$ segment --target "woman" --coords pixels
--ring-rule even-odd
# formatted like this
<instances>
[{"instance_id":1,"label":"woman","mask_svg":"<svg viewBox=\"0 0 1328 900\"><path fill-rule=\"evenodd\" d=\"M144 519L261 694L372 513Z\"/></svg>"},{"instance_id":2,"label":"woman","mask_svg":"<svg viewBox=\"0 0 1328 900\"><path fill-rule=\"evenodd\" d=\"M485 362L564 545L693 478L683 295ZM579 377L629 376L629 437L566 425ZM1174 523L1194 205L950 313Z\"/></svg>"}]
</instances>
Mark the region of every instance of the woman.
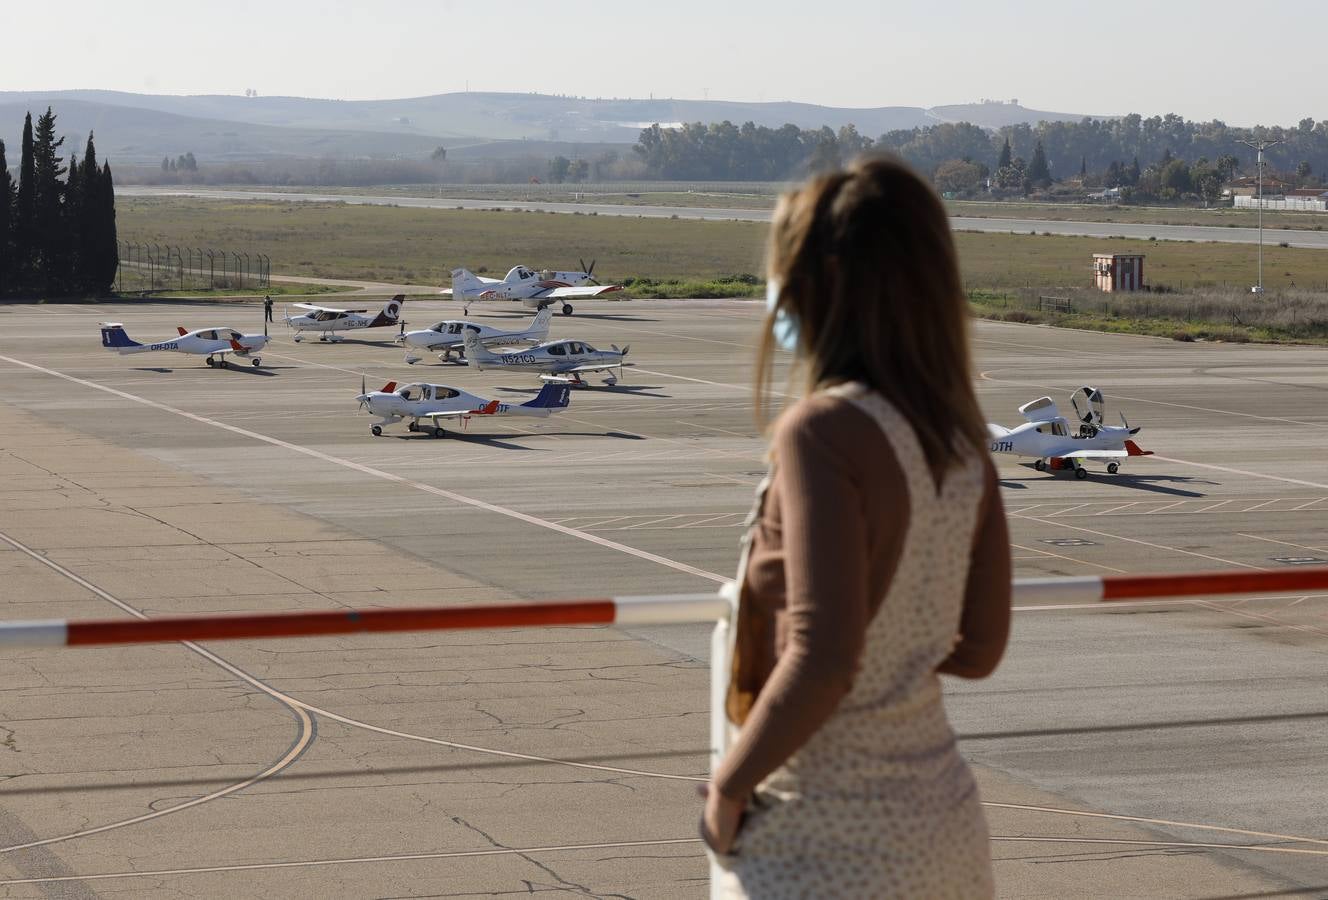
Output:
<instances>
[{"instance_id":1,"label":"woman","mask_svg":"<svg viewBox=\"0 0 1328 900\"><path fill-rule=\"evenodd\" d=\"M967 308L946 213L934 192L902 163L878 158L817 178L783 198L776 212L769 248L770 313L758 360L757 402L764 407L775 343L794 351L807 376L808 395L788 408L773 428L769 490L760 492L739 575L742 582L728 714L740 728L708 791L701 830L722 871L722 888L734 897L843 897L973 898L993 895L988 833L975 786L944 713L938 672L976 679L991 674L1003 653L1009 627L1010 565L1007 527L970 372Z\"/></svg>"}]
</instances>

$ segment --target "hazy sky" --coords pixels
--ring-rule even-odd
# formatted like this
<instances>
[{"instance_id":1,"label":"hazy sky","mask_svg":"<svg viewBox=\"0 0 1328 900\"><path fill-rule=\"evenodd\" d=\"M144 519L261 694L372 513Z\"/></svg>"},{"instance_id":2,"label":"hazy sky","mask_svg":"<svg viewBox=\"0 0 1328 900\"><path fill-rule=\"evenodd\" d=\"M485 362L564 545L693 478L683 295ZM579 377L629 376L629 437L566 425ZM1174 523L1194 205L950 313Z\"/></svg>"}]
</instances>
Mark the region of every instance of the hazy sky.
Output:
<instances>
[{"instance_id":1,"label":"hazy sky","mask_svg":"<svg viewBox=\"0 0 1328 900\"><path fill-rule=\"evenodd\" d=\"M464 90L524 91L611 97L662 97L802 101L841 106L930 106L1003 97L1037 109L1094 114L1178 112L1191 119L1220 118L1232 124L1291 124L1306 116L1328 120L1323 38L1328 32L1328 1L1272 0L1262 3L1117 0L1113 3L970 0L896 4L879 0L817 0L728 3L695 0L515 2L511 0L383 0L359 3L231 0L226 3L67 1L53 5L6 3L0 22L9 37L0 60L0 90L102 88L155 93L259 93L352 99L405 97ZM1251 36L1254 17L1267 27Z\"/></svg>"}]
</instances>

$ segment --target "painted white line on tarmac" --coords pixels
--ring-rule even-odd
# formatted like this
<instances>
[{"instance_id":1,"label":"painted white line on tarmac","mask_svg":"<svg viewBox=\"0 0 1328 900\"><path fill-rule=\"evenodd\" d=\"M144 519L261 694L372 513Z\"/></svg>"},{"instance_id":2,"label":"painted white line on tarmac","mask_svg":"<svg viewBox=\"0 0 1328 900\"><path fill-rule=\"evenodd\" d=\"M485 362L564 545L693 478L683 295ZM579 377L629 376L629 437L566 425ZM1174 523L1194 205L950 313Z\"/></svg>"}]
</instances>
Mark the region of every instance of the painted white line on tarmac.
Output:
<instances>
[{"instance_id":1,"label":"painted white line on tarmac","mask_svg":"<svg viewBox=\"0 0 1328 900\"><path fill-rule=\"evenodd\" d=\"M1328 484L1267 474L1217 465L1190 461L1177 458L1155 455L1154 460L1174 463L1249 477L1280 481L1285 483L1316 488L1323 490L1328 490Z\"/></svg>"},{"instance_id":2,"label":"painted white line on tarmac","mask_svg":"<svg viewBox=\"0 0 1328 900\"><path fill-rule=\"evenodd\" d=\"M1239 562L1179 548L1172 547L1147 541L1094 530L1080 526L1076 526L1061 522L1056 522L1034 517L1018 516L1027 520L1050 526L1065 528L1090 534L1101 537L1113 539L1161 550L1201 558L1220 563L1257 570L1261 570L1263 567L1247 563Z\"/></svg>"},{"instance_id":3,"label":"painted white line on tarmac","mask_svg":"<svg viewBox=\"0 0 1328 900\"><path fill-rule=\"evenodd\" d=\"M47 375L58 378L213 427L381 479L408 487L484 511L494 513L571 537L720 584L728 582L727 577L598 536L557 524L549 520L423 483L376 468L183 410L133 394L11 357L0 355L1 360Z\"/></svg>"},{"instance_id":4,"label":"painted white line on tarmac","mask_svg":"<svg viewBox=\"0 0 1328 900\"><path fill-rule=\"evenodd\" d=\"M1323 548L1310 546L1248 533L1236 533L1240 536L1261 541L1323 553L1328 551Z\"/></svg>"}]
</instances>

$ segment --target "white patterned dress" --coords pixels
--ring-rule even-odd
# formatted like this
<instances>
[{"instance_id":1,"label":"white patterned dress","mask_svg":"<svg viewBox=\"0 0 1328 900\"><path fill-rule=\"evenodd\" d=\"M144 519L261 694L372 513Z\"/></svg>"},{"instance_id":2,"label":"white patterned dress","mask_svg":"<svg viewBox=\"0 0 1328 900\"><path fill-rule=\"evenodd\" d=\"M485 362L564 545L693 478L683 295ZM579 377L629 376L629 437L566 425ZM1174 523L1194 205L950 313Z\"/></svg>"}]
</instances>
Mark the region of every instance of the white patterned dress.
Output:
<instances>
[{"instance_id":1,"label":"white patterned dress","mask_svg":"<svg viewBox=\"0 0 1328 900\"><path fill-rule=\"evenodd\" d=\"M959 753L944 710L937 668L952 653L959 629L975 527L984 490L984 469L976 452L946 474L939 491L911 425L885 398L856 384L831 390L855 404L877 422L892 447L908 486L910 515L899 562L884 599L867 630L857 678L833 715L799 750L759 785L732 854L715 856L721 871L713 896L764 898L926 898L930 900L985 898L994 894L988 832L973 776Z\"/></svg>"}]
</instances>

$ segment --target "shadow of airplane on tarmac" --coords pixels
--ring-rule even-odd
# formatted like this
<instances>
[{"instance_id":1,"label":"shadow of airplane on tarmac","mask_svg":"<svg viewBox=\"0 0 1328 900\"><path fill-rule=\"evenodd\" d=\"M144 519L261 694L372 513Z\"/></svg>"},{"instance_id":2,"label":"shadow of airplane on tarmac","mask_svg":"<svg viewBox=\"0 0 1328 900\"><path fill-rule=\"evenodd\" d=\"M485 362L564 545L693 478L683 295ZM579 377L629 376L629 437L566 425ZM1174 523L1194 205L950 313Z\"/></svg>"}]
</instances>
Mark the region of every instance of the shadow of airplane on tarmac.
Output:
<instances>
[{"instance_id":1,"label":"shadow of airplane on tarmac","mask_svg":"<svg viewBox=\"0 0 1328 900\"><path fill-rule=\"evenodd\" d=\"M1098 477L1099 483L1115 485L1128 489L1170 496L1190 498L1203 498L1209 495L1203 492L1164 486L1167 482L1179 484L1208 485L1219 485L1220 482L1188 476L1161 475L1117 474ZM1068 471L1064 473L1056 472L1046 472L1039 476L1024 478L1005 478L1000 480L1000 486L1015 489L1026 489L1029 483L1038 483L1059 478L1070 481L1074 480Z\"/></svg>"}]
</instances>

